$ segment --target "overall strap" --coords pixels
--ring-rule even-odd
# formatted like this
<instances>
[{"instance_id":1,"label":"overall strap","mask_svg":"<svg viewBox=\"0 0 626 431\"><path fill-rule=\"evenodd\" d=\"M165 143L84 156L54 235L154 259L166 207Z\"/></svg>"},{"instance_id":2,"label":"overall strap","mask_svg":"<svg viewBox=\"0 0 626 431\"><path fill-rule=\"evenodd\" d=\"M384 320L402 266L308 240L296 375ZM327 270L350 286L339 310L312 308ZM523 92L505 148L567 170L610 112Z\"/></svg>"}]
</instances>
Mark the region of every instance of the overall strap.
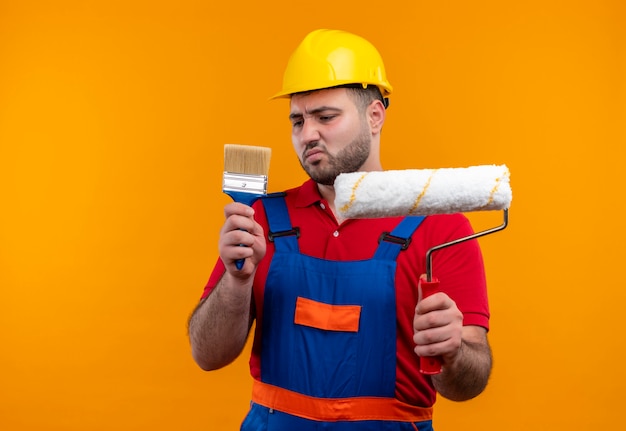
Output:
<instances>
[{"instance_id":1,"label":"overall strap","mask_svg":"<svg viewBox=\"0 0 626 431\"><path fill-rule=\"evenodd\" d=\"M412 235L426 217L424 216L407 216L395 227L391 233L387 232L383 232L379 239L379 245L374 255L374 259L393 260L395 261L400 251L405 250L410 244Z\"/></svg>"},{"instance_id":2,"label":"overall strap","mask_svg":"<svg viewBox=\"0 0 626 431\"><path fill-rule=\"evenodd\" d=\"M277 193L269 194L261 198L264 207L266 212L269 227L268 238L270 242L274 242L277 251L286 252L299 252L298 240L300 233L299 227L292 227L284 197L285 193Z\"/></svg>"}]
</instances>

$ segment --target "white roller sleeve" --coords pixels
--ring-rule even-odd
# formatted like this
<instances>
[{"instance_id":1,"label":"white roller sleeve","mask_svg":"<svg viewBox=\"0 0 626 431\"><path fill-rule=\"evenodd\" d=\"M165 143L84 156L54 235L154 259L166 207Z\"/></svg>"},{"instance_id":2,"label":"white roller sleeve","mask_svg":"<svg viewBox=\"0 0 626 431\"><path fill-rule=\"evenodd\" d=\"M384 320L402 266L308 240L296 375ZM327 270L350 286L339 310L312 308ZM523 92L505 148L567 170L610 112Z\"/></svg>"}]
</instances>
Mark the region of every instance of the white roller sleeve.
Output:
<instances>
[{"instance_id":1,"label":"white roller sleeve","mask_svg":"<svg viewBox=\"0 0 626 431\"><path fill-rule=\"evenodd\" d=\"M509 180L510 174L506 165L482 165L464 168L453 168L359 172L341 174L337 177L334 186L336 195L335 207L341 216L347 218L370 218L394 216L444 214L449 213L508 209L512 198L512 193Z\"/></svg>"}]
</instances>

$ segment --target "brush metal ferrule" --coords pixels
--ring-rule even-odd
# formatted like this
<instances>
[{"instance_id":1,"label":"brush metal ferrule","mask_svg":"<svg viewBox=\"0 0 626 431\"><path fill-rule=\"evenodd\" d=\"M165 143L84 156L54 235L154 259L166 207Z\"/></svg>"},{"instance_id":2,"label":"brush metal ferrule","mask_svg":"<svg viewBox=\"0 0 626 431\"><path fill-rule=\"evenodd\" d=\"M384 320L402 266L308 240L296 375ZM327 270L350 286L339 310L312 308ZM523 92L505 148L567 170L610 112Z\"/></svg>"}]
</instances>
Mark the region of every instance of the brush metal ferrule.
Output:
<instances>
[{"instance_id":1,"label":"brush metal ferrule","mask_svg":"<svg viewBox=\"0 0 626 431\"><path fill-rule=\"evenodd\" d=\"M268 178L267 175L255 175L236 173L228 172L224 172L223 179L223 192L236 192L258 194L267 194L267 182Z\"/></svg>"}]
</instances>

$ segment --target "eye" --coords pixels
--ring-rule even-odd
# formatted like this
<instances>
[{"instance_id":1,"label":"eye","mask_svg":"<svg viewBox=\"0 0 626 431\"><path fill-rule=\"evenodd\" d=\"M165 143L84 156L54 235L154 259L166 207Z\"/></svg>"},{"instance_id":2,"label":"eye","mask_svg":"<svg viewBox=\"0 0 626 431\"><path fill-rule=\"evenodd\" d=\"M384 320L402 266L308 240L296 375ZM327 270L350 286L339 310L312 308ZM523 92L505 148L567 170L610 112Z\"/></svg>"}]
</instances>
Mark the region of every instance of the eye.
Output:
<instances>
[{"instance_id":1,"label":"eye","mask_svg":"<svg viewBox=\"0 0 626 431\"><path fill-rule=\"evenodd\" d=\"M337 115L336 114L332 114L330 115L321 115L319 116L319 120L322 122L328 122L334 119Z\"/></svg>"},{"instance_id":2,"label":"eye","mask_svg":"<svg viewBox=\"0 0 626 431\"><path fill-rule=\"evenodd\" d=\"M297 119L299 120L292 120L292 127L294 128L298 128L302 126L303 124L303 120L301 119Z\"/></svg>"}]
</instances>

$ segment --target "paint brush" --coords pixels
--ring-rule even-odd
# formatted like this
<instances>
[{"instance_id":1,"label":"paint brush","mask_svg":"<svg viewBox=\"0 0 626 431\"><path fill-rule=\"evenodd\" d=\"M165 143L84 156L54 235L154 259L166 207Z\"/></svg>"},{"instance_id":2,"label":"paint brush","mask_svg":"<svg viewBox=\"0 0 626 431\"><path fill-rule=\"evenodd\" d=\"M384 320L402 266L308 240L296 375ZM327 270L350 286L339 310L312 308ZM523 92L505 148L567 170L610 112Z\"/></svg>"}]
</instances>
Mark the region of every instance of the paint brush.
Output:
<instances>
[{"instance_id":1,"label":"paint brush","mask_svg":"<svg viewBox=\"0 0 626 431\"><path fill-rule=\"evenodd\" d=\"M271 149L267 147L263 147L247 145L229 144L225 144L224 152L223 192L230 196L234 201L251 206L257 199L263 196L267 193L267 183L271 153ZM237 269L241 269L244 263L244 259L240 259L235 262Z\"/></svg>"}]
</instances>

